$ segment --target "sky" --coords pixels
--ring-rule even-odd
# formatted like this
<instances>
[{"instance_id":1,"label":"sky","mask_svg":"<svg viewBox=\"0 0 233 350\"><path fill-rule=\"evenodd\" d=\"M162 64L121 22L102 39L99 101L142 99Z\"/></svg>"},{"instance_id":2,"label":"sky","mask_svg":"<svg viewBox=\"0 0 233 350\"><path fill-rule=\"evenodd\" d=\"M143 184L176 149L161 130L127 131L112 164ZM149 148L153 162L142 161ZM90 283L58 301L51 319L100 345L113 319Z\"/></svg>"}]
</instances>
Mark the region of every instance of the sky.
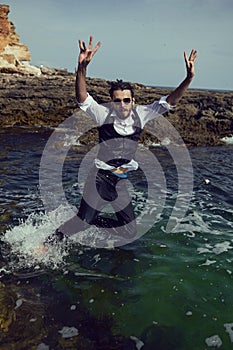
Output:
<instances>
[{"instance_id":1,"label":"sky","mask_svg":"<svg viewBox=\"0 0 233 350\"><path fill-rule=\"evenodd\" d=\"M75 71L79 50L77 42L79 38L88 43L90 34L94 36L94 43L101 41L102 45L94 57L88 68L88 76L110 80L121 79L150 86L176 87L185 77L185 65L183 55L184 50L188 53L194 48L198 51L198 59L195 66L196 75L191 85L192 88L227 90L233 90L233 46L232 42L233 24L233 0L86 0L6 0L0 3L10 5L9 20L13 22L20 37L20 41L28 46L31 53L31 64L38 66L42 65L57 68L64 68L71 72Z\"/></svg>"}]
</instances>

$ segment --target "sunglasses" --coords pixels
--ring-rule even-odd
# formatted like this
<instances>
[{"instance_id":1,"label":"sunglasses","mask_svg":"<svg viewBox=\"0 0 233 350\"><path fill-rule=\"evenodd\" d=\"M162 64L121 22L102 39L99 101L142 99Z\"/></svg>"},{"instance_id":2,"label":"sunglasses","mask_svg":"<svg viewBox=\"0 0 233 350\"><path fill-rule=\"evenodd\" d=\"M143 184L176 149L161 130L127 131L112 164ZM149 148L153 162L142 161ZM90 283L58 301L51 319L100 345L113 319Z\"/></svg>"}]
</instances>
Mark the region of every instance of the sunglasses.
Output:
<instances>
[{"instance_id":1,"label":"sunglasses","mask_svg":"<svg viewBox=\"0 0 233 350\"><path fill-rule=\"evenodd\" d=\"M131 102L131 98L125 98L121 99L117 98L112 101L115 103L119 103L124 102L122 103L129 104Z\"/></svg>"}]
</instances>

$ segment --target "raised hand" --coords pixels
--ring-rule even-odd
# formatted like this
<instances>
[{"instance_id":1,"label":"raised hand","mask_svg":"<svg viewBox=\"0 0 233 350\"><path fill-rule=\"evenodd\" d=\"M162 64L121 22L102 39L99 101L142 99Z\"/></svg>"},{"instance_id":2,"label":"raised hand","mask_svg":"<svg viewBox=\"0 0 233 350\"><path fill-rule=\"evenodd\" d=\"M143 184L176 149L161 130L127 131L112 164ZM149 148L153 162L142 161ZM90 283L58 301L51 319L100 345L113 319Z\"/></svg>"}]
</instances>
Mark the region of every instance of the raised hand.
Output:
<instances>
[{"instance_id":1,"label":"raised hand","mask_svg":"<svg viewBox=\"0 0 233 350\"><path fill-rule=\"evenodd\" d=\"M93 42L93 36L90 36L88 48L83 40L79 40L79 45L80 51L78 59L78 62L79 66L83 66L85 67L89 64L92 59L94 55L97 51L101 45L101 42L98 42L94 48L92 48Z\"/></svg>"},{"instance_id":2,"label":"raised hand","mask_svg":"<svg viewBox=\"0 0 233 350\"><path fill-rule=\"evenodd\" d=\"M193 78L195 74L194 69L194 65L197 58L197 51L193 49L191 52L189 58L186 53L187 52L184 52L184 56L186 67L187 73L187 77L189 78Z\"/></svg>"}]
</instances>

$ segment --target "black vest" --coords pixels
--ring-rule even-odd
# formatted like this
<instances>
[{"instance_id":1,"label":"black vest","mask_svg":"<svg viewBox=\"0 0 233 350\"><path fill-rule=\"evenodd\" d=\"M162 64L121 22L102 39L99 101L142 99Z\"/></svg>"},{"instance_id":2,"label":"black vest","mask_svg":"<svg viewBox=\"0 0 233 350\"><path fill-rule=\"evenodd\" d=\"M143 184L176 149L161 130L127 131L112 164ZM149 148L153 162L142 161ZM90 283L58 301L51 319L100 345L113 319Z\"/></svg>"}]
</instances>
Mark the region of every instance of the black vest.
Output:
<instances>
[{"instance_id":1,"label":"black vest","mask_svg":"<svg viewBox=\"0 0 233 350\"><path fill-rule=\"evenodd\" d=\"M142 131L140 119L135 109L132 109L133 113L134 125L133 124L134 131L131 135L127 135L123 136L116 132L114 128L114 117L110 114L112 114L112 110L110 110L108 115L105 120L104 124L98 127L99 137L99 150L97 158L112 166L117 167L121 166L129 162L134 158L141 132Z\"/></svg>"}]
</instances>

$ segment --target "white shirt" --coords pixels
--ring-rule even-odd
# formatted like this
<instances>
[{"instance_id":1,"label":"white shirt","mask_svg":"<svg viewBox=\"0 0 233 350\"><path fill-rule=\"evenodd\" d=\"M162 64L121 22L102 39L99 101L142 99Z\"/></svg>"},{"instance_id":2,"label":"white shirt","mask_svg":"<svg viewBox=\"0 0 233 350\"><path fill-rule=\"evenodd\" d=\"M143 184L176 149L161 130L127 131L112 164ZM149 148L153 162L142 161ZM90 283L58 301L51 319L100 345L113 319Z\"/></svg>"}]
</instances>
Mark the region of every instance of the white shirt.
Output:
<instances>
[{"instance_id":1,"label":"white shirt","mask_svg":"<svg viewBox=\"0 0 233 350\"><path fill-rule=\"evenodd\" d=\"M163 96L159 101L155 101L151 104L145 105L136 105L135 109L140 119L141 123L141 127L143 128L147 122L168 111L175 107L168 104L166 100L167 96ZM88 94L86 100L82 103L78 103L78 106L90 116L97 124L99 126L103 125L107 116L109 112L109 108L104 105L98 104L91 95ZM118 118L115 111L113 109L112 115L114 118L114 128L116 132L123 136L129 135L134 133L134 125L133 110L131 113L126 119L122 119ZM95 165L99 168L109 170L113 169L113 167L97 159L96 158ZM136 170L138 166L137 162L130 160L132 161L122 166L123 167L127 167L129 171L132 170Z\"/></svg>"},{"instance_id":2,"label":"white shirt","mask_svg":"<svg viewBox=\"0 0 233 350\"><path fill-rule=\"evenodd\" d=\"M167 96L163 96L159 101L155 101L151 104L145 105L137 105L135 107L141 122L141 127L143 128L147 122L175 107L167 103L166 100ZM109 108L104 105L99 104L94 100L92 96L88 94L86 100L82 103L78 103L78 106L90 116L97 124L99 126L103 125L106 118L109 112ZM134 123L133 114L133 110L130 115L130 116L123 120L117 117L116 113L113 109L112 115L114 116L114 127L117 132L121 135L131 135L134 131L133 127Z\"/></svg>"}]
</instances>

